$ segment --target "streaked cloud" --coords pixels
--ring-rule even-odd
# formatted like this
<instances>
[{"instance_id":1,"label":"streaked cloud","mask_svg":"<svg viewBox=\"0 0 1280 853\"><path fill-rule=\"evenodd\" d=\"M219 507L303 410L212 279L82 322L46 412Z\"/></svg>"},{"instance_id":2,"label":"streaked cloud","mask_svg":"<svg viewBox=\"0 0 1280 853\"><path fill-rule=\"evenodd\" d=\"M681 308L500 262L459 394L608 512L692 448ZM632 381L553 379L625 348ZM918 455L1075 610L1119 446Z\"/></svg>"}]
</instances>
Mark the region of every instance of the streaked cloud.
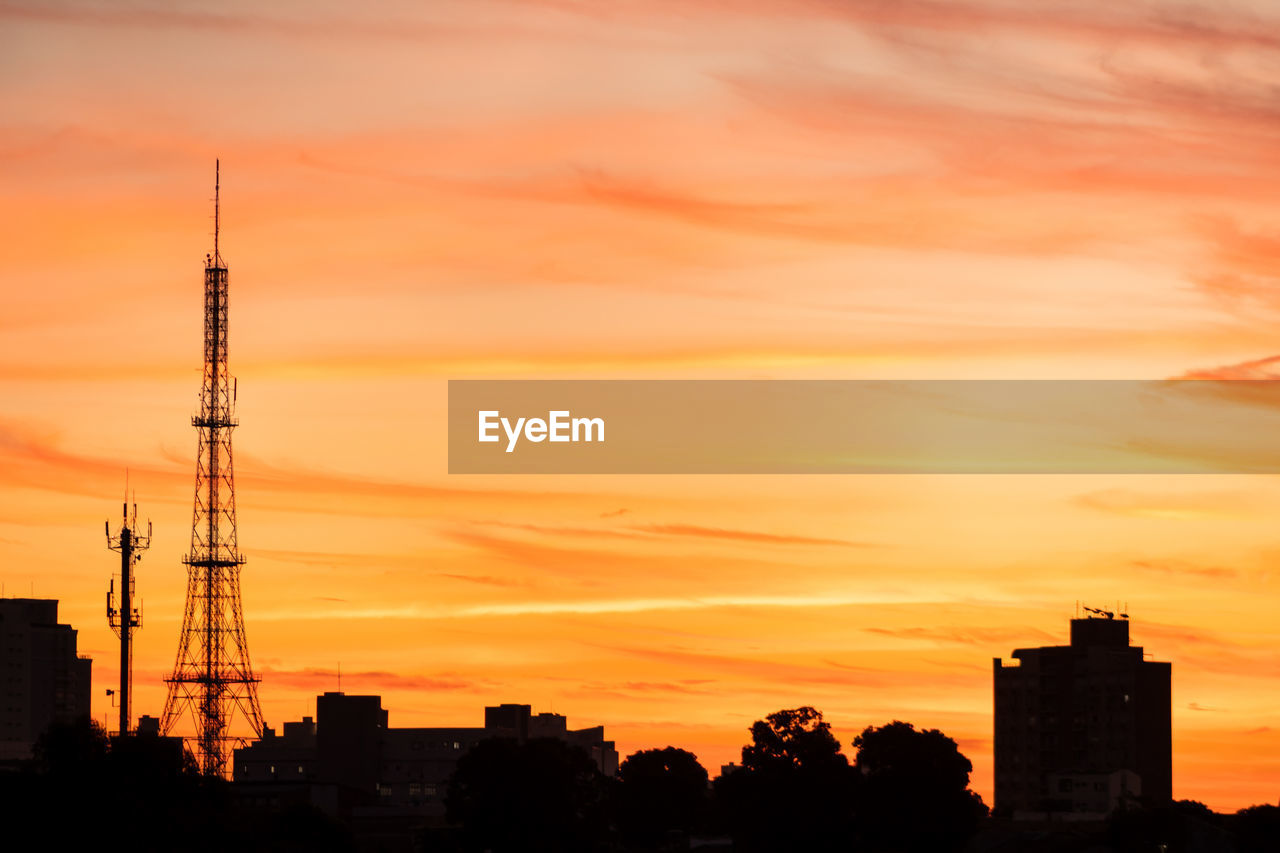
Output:
<instances>
[{"instance_id":1,"label":"streaked cloud","mask_svg":"<svg viewBox=\"0 0 1280 853\"><path fill-rule=\"evenodd\" d=\"M648 524L646 525L633 525L631 529L662 535L701 538L718 539L766 544L787 545L821 545L855 547L879 547L874 544L819 537L706 527L684 524Z\"/></svg>"},{"instance_id":2,"label":"streaked cloud","mask_svg":"<svg viewBox=\"0 0 1280 853\"><path fill-rule=\"evenodd\" d=\"M416 620L538 616L566 614L600 615L654 612L711 610L726 608L760 608L771 609L836 608L883 603L903 603L911 600L893 596L835 594L818 596L710 596L699 598L676 598L525 601L506 603L489 603L455 607L438 607L414 605L358 608L298 609L254 612L255 619L275 621L356 620Z\"/></svg>"}]
</instances>

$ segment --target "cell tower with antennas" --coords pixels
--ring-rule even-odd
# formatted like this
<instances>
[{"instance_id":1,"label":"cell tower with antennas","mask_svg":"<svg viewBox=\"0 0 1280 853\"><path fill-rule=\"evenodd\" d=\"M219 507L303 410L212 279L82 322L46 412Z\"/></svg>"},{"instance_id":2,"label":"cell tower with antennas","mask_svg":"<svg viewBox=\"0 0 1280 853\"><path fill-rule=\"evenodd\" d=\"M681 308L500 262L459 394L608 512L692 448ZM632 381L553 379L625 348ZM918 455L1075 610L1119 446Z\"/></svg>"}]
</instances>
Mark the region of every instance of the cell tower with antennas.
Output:
<instances>
[{"instance_id":1,"label":"cell tower with antennas","mask_svg":"<svg viewBox=\"0 0 1280 853\"><path fill-rule=\"evenodd\" d=\"M204 276L204 343L203 380L198 414L191 419L199 434L191 551L183 559L189 573L185 609L174 670L170 678L160 729L169 735L189 710L197 731L188 743L204 775L225 777L231 750L246 739L230 732L237 711L257 738L262 735L264 725L257 692L259 680L251 666L241 602L240 570L245 561L238 548L232 456L232 431L238 422L234 416L235 384L227 371L228 271L219 251L220 211L220 166L215 162L214 253L207 255Z\"/></svg>"},{"instance_id":2,"label":"cell tower with antennas","mask_svg":"<svg viewBox=\"0 0 1280 853\"><path fill-rule=\"evenodd\" d=\"M122 505L122 523L118 534L111 534L109 521L104 524L109 549L121 553L119 600L113 578L108 591L106 606L108 623L120 639L120 681L118 690L119 734L126 737L130 730L130 709L132 690L132 635L142 624L141 606L135 607L135 569L142 552L149 548L151 539L151 525L148 521L146 534L141 534L137 516L137 506L135 501L131 514L127 498Z\"/></svg>"}]
</instances>

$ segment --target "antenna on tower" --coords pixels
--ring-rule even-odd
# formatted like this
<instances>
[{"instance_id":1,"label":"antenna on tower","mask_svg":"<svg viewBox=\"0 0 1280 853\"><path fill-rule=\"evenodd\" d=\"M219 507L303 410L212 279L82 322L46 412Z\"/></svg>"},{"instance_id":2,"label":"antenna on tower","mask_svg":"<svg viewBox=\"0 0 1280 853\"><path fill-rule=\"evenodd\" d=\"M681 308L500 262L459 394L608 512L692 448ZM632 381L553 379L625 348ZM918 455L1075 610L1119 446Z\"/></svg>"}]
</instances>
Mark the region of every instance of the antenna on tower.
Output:
<instances>
[{"instance_id":1,"label":"antenna on tower","mask_svg":"<svg viewBox=\"0 0 1280 853\"><path fill-rule=\"evenodd\" d=\"M221 264L218 246L220 223L220 160L215 159L215 216L214 249L214 261L217 266Z\"/></svg>"}]
</instances>

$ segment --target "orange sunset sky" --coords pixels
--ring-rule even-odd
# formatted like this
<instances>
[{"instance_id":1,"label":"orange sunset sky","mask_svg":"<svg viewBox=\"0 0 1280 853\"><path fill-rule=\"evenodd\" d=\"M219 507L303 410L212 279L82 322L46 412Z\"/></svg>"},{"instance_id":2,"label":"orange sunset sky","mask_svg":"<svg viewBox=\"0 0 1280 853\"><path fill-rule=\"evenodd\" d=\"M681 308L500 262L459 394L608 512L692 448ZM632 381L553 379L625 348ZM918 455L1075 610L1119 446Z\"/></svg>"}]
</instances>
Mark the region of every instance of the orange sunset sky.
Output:
<instances>
[{"instance_id":1,"label":"orange sunset sky","mask_svg":"<svg viewBox=\"0 0 1280 853\"><path fill-rule=\"evenodd\" d=\"M95 717L105 719L117 670L103 600L118 558L105 548L102 520L117 521L126 474L155 537L137 577L146 612L135 653L135 713L159 714L178 639L193 499L204 255L211 247L214 157L222 158L223 254L231 273L230 364L240 383L235 441L245 617L268 724L310 715L321 691L381 693L393 725L481 725L483 705L509 701L567 714L571 725L603 724L622 752L671 744L693 750L712 771L737 756L751 721L782 707L818 706L846 745L862 727L899 718L951 734L975 764L974 786L991 802L991 659L1021 647L1063 642L1076 603L1129 603L1134 641L1173 665L1174 793L1224 810L1276 799L1280 768L1279 481L1267 476L463 477L446 474L446 381L450 378L1065 378L1266 377L1280 346L1280 14L1271 3L748 0L437 2L427 4L0 2L0 574L5 594L56 598L94 664Z\"/></svg>"}]
</instances>

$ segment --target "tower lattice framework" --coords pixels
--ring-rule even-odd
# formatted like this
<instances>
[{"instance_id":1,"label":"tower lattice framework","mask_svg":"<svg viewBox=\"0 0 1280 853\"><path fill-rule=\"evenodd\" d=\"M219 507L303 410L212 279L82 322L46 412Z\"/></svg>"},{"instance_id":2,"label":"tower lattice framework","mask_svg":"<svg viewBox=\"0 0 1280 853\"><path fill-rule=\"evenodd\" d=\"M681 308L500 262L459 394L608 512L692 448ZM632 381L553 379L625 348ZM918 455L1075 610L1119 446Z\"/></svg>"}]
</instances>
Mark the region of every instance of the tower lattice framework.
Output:
<instances>
[{"instance_id":1,"label":"tower lattice framework","mask_svg":"<svg viewBox=\"0 0 1280 853\"><path fill-rule=\"evenodd\" d=\"M238 548L232 456L232 433L237 421L234 415L235 385L227 368L228 271L218 252L220 182L216 165L214 252L206 257L203 380L198 414L191 420L199 433L191 546L183 561L187 565L188 579L184 617L173 673L167 680L168 689L161 727L168 735L189 709L195 724L195 736L187 741L204 775L225 776L232 748L244 738L230 734L232 721L238 712L255 736L261 736L264 726L257 693L258 681L250 661L242 610L240 574L245 561Z\"/></svg>"}]
</instances>

